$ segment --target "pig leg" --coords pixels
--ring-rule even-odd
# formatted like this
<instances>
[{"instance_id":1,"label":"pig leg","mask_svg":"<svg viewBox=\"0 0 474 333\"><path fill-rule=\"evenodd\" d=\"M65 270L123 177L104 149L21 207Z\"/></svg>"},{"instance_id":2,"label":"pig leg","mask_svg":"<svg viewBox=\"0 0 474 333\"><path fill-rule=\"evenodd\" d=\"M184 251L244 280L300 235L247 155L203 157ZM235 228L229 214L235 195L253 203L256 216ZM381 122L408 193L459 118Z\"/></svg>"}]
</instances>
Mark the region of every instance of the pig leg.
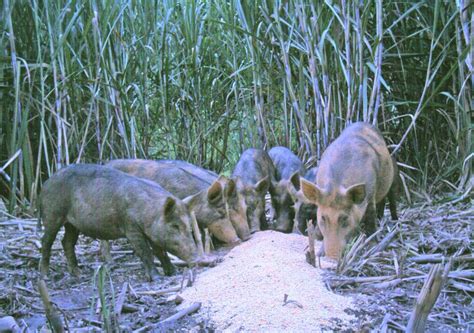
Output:
<instances>
[{"instance_id":1,"label":"pig leg","mask_svg":"<svg viewBox=\"0 0 474 333\"><path fill-rule=\"evenodd\" d=\"M292 233L299 234L301 235L302 233L299 228L298 222L295 218L293 221Z\"/></svg>"},{"instance_id":2,"label":"pig leg","mask_svg":"<svg viewBox=\"0 0 474 333\"><path fill-rule=\"evenodd\" d=\"M69 272L76 277L80 275L80 271L78 267L77 260L75 252L75 246L77 242L79 236L79 232L77 228L75 228L71 223L65 223L65 232L64 236L62 240L62 244L68 264Z\"/></svg>"},{"instance_id":3,"label":"pig leg","mask_svg":"<svg viewBox=\"0 0 474 333\"><path fill-rule=\"evenodd\" d=\"M171 262L169 257L166 251L162 248L156 245L152 244L153 251L155 255L159 260L161 263L165 275L169 276L174 274L175 273L175 269L172 263Z\"/></svg>"},{"instance_id":4,"label":"pig leg","mask_svg":"<svg viewBox=\"0 0 474 333\"><path fill-rule=\"evenodd\" d=\"M124 233L126 237L132 246L136 255L142 260L146 273L151 281L155 280L159 277L159 273L154 265L153 258L147 241L144 235L140 231L132 230L128 230Z\"/></svg>"},{"instance_id":5,"label":"pig leg","mask_svg":"<svg viewBox=\"0 0 474 333\"><path fill-rule=\"evenodd\" d=\"M396 207L397 199L400 197L401 193L402 180L399 171L398 166L394 157L392 157L392 161L394 166L394 178L388 194L388 198L390 211L392 220L398 220L398 216L397 214Z\"/></svg>"},{"instance_id":6,"label":"pig leg","mask_svg":"<svg viewBox=\"0 0 474 333\"><path fill-rule=\"evenodd\" d=\"M62 225L61 221L59 219L51 223L44 223L45 227L44 232L42 239L42 248L41 246L42 257L40 263L40 270L41 276L46 276L48 272L51 252L51 248L53 244L58 232Z\"/></svg>"},{"instance_id":7,"label":"pig leg","mask_svg":"<svg viewBox=\"0 0 474 333\"><path fill-rule=\"evenodd\" d=\"M265 214L261 214L263 215L260 218L260 230L267 230L268 228L268 227Z\"/></svg>"},{"instance_id":8,"label":"pig leg","mask_svg":"<svg viewBox=\"0 0 474 333\"><path fill-rule=\"evenodd\" d=\"M367 235L371 235L372 234L376 231L377 227L376 209L376 205L375 202L369 202L365 213L363 218L362 219L361 224L361 228L365 231Z\"/></svg>"},{"instance_id":9,"label":"pig leg","mask_svg":"<svg viewBox=\"0 0 474 333\"><path fill-rule=\"evenodd\" d=\"M307 236L307 222L302 220L300 221L295 221L295 225L298 227L293 229L298 229L299 233L305 236Z\"/></svg>"},{"instance_id":10,"label":"pig leg","mask_svg":"<svg viewBox=\"0 0 474 333\"><path fill-rule=\"evenodd\" d=\"M314 233L315 231L315 236L316 240L321 241L323 240L323 236L320 230L318 225L316 224L315 223Z\"/></svg>"},{"instance_id":11,"label":"pig leg","mask_svg":"<svg viewBox=\"0 0 474 333\"><path fill-rule=\"evenodd\" d=\"M320 257L324 257L325 255L324 244L321 244L321 245L317 253L317 256Z\"/></svg>"},{"instance_id":12,"label":"pig leg","mask_svg":"<svg viewBox=\"0 0 474 333\"><path fill-rule=\"evenodd\" d=\"M386 198L383 198L380 202L376 204L377 212L377 218L379 219L383 218L384 214L384 211L386 203Z\"/></svg>"},{"instance_id":13,"label":"pig leg","mask_svg":"<svg viewBox=\"0 0 474 333\"><path fill-rule=\"evenodd\" d=\"M398 218L396 206L396 194L394 190L392 188L389 192L388 197L390 211L392 220L398 220Z\"/></svg>"}]
</instances>

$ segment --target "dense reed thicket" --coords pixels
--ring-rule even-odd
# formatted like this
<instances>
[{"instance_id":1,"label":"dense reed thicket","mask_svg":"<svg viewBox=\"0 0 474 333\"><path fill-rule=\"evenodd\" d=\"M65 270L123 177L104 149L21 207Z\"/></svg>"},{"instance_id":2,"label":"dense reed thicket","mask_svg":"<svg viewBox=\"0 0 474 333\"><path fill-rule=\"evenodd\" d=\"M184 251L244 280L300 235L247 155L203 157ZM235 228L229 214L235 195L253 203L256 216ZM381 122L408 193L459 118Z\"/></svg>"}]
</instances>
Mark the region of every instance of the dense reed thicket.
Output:
<instances>
[{"instance_id":1,"label":"dense reed thicket","mask_svg":"<svg viewBox=\"0 0 474 333\"><path fill-rule=\"evenodd\" d=\"M474 42L474 16L470 0L444 1L394 1L368 0L313 1L301 0L279 1L170 1L92 0L46 1L3 0L0 17L0 167L5 166L0 177L1 194L14 206L26 207L34 203L41 183L59 167L76 162L99 162L118 157L180 158L220 171L230 170L244 147L289 146L303 158L319 157L329 143L350 122L362 120L377 124L393 147L413 193L466 192L472 189L472 110Z\"/></svg>"}]
</instances>

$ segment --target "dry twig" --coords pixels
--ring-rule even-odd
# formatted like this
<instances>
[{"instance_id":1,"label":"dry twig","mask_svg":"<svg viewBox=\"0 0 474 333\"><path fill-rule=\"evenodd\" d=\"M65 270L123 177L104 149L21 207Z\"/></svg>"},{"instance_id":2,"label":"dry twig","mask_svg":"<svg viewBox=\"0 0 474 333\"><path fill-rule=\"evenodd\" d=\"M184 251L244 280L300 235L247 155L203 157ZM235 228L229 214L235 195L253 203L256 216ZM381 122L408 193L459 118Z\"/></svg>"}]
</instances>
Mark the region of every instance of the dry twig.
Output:
<instances>
[{"instance_id":1,"label":"dry twig","mask_svg":"<svg viewBox=\"0 0 474 333\"><path fill-rule=\"evenodd\" d=\"M306 261L311 265L316 268L316 262L315 260L316 258L314 246L315 246L315 240L314 242L315 236L315 228L312 220L308 220L307 222L308 240L309 245L309 249L306 253Z\"/></svg>"},{"instance_id":2,"label":"dry twig","mask_svg":"<svg viewBox=\"0 0 474 333\"><path fill-rule=\"evenodd\" d=\"M198 254L201 258L203 256L204 252L204 251L201 234L199 228L194 212L191 212L191 219L193 232L195 240L198 250Z\"/></svg>"},{"instance_id":3,"label":"dry twig","mask_svg":"<svg viewBox=\"0 0 474 333\"><path fill-rule=\"evenodd\" d=\"M425 327L429 313L436 302L441 290L447 279L452 263L451 259L446 265L437 264L432 267L418 297L413 311L410 317L407 327L406 332L411 333L421 333L425 332Z\"/></svg>"}]
</instances>

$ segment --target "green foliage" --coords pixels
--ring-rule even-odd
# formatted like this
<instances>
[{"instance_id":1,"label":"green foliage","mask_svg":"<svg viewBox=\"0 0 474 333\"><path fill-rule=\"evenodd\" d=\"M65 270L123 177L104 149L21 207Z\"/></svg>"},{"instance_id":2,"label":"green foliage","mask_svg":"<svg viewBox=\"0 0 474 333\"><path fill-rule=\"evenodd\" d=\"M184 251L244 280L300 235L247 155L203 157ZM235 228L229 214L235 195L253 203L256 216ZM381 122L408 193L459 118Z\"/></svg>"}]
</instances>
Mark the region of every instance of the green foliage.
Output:
<instances>
[{"instance_id":1,"label":"green foliage","mask_svg":"<svg viewBox=\"0 0 474 333\"><path fill-rule=\"evenodd\" d=\"M0 176L0 195L9 198L10 206L34 204L41 183L63 165L80 162L98 163L118 157L179 158L219 171L231 170L241 151L248 147L289 146L303 158L319 157L330 142L350 122L362 120L378 124L397 152L398 160L413 167L403 169L410 186L421 194L466 189L472 176L472 127L470 115L472 108L473 70L472 4L467 1L383 1L314 1L298 0L284 1L166 1L96 0L42 1L4 0L0 18L0 167L20 150L20 154Z\"/></svg>"},{"instance_id":2,"label":"green foliage","mask_svg":"<svg viewBox=\"0 0 474 333\"><path fill-rule=\"evenodd\" d=\"M96 287L98 294L97 301L94 296L92 300L91 308L91 312L95 310L94 306L96 302L100 302L100 310L101 318L103 323L103 327L102 327L105 332L119 332L119 328L118 317L114 311L115 297L113 285L109 270L105 265L100 265L95 272L93 279L94 283L94 287Z\"/></svg>"}]
</instances>

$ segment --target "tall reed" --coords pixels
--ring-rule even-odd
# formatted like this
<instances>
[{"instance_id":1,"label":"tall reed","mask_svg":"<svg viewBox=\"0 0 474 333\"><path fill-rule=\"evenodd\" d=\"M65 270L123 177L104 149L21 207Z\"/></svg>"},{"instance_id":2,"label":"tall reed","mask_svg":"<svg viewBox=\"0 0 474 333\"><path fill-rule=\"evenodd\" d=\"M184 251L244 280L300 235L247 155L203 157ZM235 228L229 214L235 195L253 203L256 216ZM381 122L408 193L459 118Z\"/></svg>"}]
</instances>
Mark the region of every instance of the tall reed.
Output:
<instances>
[{"instance_id":1,"label":"tall reed","mask_svg":"<svg viewBox=\"0 0 474 333\"><path fill-rule=\"evenodd\" d=\"M97 0L41 1L4 0L0 16L0 167L10 162L0 174L0 195L9 201L10 209L34 207L41 183L62 166L77 162L101 162L118 157L181 158L220 171L231 170L241 151L248 147L289 146L303 158L319 158L326 147L348 123L361 120L379 125L402 163L412 168L402 168L416 195L456 191L461 194L472 189L472 103L474 45L472 0L416 2L349 0L315 2L306 0L274 1L165 1Z\"/></svg>"}]
</instances>

